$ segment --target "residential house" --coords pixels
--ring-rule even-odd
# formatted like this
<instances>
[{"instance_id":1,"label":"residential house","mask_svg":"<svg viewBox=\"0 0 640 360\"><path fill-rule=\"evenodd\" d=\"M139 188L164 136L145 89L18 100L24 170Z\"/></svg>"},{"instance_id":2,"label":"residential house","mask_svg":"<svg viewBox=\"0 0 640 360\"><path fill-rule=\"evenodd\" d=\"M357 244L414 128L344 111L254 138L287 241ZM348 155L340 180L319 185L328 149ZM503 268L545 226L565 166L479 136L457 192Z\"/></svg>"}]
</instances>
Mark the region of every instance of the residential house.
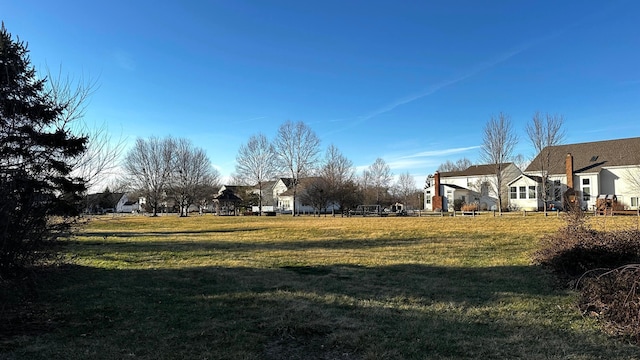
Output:
<instances>
[{"instance_id":1,"label":"residential house","mask_svg":"<svg viewBox=\"0 0 640 360\"><path fill-rule=\"evenodd\" d=\"M293 190L294 178L279 178L275 183L272 188L272 192L271 192L274 203L277 208L279 212L291 212L293 208Z\"/></svg>"},{"instance_id":2,"label":"residential house","mask_svg":"<svg viewBox=\"0 0 640 360\"><path fill-rule=\"evenodd\" d=\"M427 178L424 190L424 206L425 210L437 211L453 211L457 199L460 203L473 204L477 204L479 210L484 210L497 209L498 195L497 197L495 165L489 164L483 165L473 165L463 171L445 172L437 172ZM503 184L507 184L521 173L520 169L512 163L505 163L503 166ZM506 198L506 186L503 190L503 199Z\"/></svg>"},{"instance_id":3,"label":"residential house","mask_svg":"<svg viewBox=\"0 0 640 360\"><path fill-rule=\"evenodd\" d=\"M269 211L273 211L277 206L277 200L276 195L274 190L274 186L279 182L275 180L270 181L266 181L262 182L262 189L260 190L257 184L253 187L252 193L256 195L261 197L262 200L263 212L265 207ZM286 191L285 188L282 192Z\"/></svg>"},{"instance_id":4,"label":"residential house","mask_svg":"<svg viewBox=\"0 0 640 360\"><path fill-rule=\"evenodd\" d=\"M543 149L521 175L509 183L509 202L516 207L529 210L541 210L546 206L542 192L542 180L547 174L547 207L563 208L563 196L569 190L575 193L576 199L583 209L594 209L597 205L598 198L615 199L620 207L628 209L638 209L638 199L640 195L640 137L610 140L554 146ZM548 169L543 169L541 158L549 156Z\"/></svg>"},{"instance_id":5,"label":"residential house","mask_svg":"<svg viewBox=\"0 0 640 360\"><path fill-rule=\"evenodd\" d=\"M321 192L325 189L317 188L319 177L306 177L298 180L298 183L296 191L295 208L296 213L313 213L318 210L312 202L324 203ZM273 187L273 198L277 206L277 210L282 213L291 213L293 210L293 191L294 179L290 178L279 178L275 183ZM337 210L339 205L328 203L320 210L329 212ZM319 193L311 193L317 191Z\"/></svg>"},{"instance_id":6,"label":"residential house","mask_svg":"<svg viewBox=\"0 0 640 360\"><path fill-rule=\"evenodd\" d=\"M137 211L140 208L138 200L130 199L128 195L124 193L116 193L106 192L104 193L100 193L90 194L86 196L83 206L84 208L83 212L89 214L120 213L129 213Z\"/></svg>"}]
</instances>

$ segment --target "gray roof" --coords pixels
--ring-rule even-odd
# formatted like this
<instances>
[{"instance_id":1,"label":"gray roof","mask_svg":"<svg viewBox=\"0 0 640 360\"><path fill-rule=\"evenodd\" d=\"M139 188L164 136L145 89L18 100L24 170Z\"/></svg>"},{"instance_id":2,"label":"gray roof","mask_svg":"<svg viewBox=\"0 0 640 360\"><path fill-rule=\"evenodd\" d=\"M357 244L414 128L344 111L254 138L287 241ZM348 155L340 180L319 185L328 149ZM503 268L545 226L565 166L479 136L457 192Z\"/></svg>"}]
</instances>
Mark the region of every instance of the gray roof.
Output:
<instances>
[{"instance_id":1,"label":"gray roof","mask_svg":"<svg viewBox=\"0 0 640 360\"><path fill-rule=\"evenodd\" d=\"M540 159L550 151L550 165L549 174L553 175L565 173L565 163L567 154L573 155L573 163L574 173L584 173L599 172L606 167L625 166L640 165L640 137L632 138L600 141L553 146L545 148L536 157L527 168L525 172L531 173L540 172Z\"/></svg>"}]
</instances>

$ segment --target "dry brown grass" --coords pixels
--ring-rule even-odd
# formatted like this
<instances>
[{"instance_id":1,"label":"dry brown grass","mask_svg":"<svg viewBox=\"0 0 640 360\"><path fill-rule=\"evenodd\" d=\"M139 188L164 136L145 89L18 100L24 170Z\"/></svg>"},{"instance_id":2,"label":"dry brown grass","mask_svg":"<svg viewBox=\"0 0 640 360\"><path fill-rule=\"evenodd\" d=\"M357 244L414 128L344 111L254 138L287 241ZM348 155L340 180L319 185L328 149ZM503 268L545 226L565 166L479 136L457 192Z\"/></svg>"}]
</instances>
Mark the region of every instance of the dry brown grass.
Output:
<instances>
[{"instance_id":1,"label":"dry brown grass","mask_svg":"<svg viewBox=\"0 0 640 360\"><path fill-rule=\"evenodd\" d=\"M40 296L28 307L43 317L48 330L9 337L0 342L0 356L17 359L84 358L112 359L129 358L156 359L191 358L244 359L386 359L566 358L585 359L596 358L627 359L637 355L637 348L614 342L602 335L592 320L582 318L575 305L575 293L558 290L545 270L530 265L530 255L536 248L540 234L555 231L562 223L559 218L538 216L494 218L485 214L479 217L391 218L194 217L186 219L174 217L147 218L143 217L101 218L92 221L68 247L68 258L74 265L44 274L40 281Z\"/></svg>"}]
</instances>

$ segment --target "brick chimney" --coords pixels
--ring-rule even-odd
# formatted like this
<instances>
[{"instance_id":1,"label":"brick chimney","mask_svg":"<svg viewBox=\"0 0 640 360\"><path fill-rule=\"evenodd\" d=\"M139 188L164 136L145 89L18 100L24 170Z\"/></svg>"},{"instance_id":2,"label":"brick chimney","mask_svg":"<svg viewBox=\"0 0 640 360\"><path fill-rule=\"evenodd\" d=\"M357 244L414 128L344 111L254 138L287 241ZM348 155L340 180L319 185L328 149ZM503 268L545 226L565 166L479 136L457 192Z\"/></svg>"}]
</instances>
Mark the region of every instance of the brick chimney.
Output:
<instances>
[{"instance_id":1,"label":"brick chimney","mask_svg":"<svg viewBox=\"0 0 640 360\"><path fill-rule=\"evenodd\" d=\"M573 156L569 152L566 156L565 167L566 165L566 171L567 185L568 189L574 189L573 176L574 171L573 166Z\"/></svg>"},{"instance_id":2,"label":"brick chimney","mask_svg":"<svg viewBox=\"0 0 640 360\"><path fill-rule=\"evenodd\" d=\"M436 171L434 174L434 195L432 198L432 210L440 209L440 210L444 211L443 204L443 197L440 192L440 176L439 172Z\"/></svg>"}]
</instances>

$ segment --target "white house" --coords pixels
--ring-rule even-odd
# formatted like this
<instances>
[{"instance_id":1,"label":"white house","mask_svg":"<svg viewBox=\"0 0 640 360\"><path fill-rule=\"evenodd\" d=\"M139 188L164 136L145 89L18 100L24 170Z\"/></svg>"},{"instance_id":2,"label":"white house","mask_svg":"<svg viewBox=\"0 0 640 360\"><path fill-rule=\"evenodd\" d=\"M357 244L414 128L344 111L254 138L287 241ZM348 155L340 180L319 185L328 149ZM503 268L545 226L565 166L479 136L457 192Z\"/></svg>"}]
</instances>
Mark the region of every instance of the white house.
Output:
<instances>
[{"instance_id":1,"label":"white house","mask_svg":"<svg viewBox=\"0 0 640 360\"><path fill-rule=\"evenodd\" d=\"M275 183L272 188L272 198L275 205L280 212L291 212L293 208L293 196L292 192L294 179L290 178L279 178Z\"/></svg>"},{"instance_id":2,"label":"white house","mask_svg":"<svg viewBox=\"0 0 640 360\"><path fill-rule=\"evenodd\" d=\"M427 177L424 192L424 206L425 210L432 210L453 211L454 202L458 199L461 203L468 204L476 204L480 210L485 210L496 209L498 200L496 185L496 177L495 165L489 164L483 165L473 165L462 171L436 173ZM507 184L521 173L520 169L512 163L505 163L502 170L503 178L503 184ZM507 193L503 187L503 194ZM507 197L504 194L503 199Z\"/></svg>"},{"instance_id":3,"label":"white house","mask_svg":"<svg viewBox=\"0 0 640 360\"><path fill-rule=\"evenodd\" d=\"M294 180L291 178L279 178L272 187L273 198L279 212L284 213L289 213L293 211L293 201L294 203L293 190ZM321 193L307 193L307 191L313 191L314 181L320 179L316 177L307 177L298 180L297 190L295 202L295 209L296 213L312 213L318 210L311 204L307 203L309 198L321 199ZM338 209L337 204L326 204L321 211L333 211ZM322 190L316 189L321 192Z\"/></svg>"},{"instance_id":4,"label":"white house","mask_svg":"<svg viewBox=\"0 0 640 360\"><path fill-rule=\"evenodd\" d=\"M542 179L547 174L547 207L563 207L563 196L569 188L575 191L576 199L584 210L596 208L598 198L615 197L619 206L626 209L638 209L638 199L640 195L640 137L631 138L553 146L543 149L526 169L523 174L509 183L509 201L513 206L524 209L537 210L543 209L545 205L544 197L542 193ZM548 156L549 160L548 164L540 160Z\"/></svg>"}]
</instances>

